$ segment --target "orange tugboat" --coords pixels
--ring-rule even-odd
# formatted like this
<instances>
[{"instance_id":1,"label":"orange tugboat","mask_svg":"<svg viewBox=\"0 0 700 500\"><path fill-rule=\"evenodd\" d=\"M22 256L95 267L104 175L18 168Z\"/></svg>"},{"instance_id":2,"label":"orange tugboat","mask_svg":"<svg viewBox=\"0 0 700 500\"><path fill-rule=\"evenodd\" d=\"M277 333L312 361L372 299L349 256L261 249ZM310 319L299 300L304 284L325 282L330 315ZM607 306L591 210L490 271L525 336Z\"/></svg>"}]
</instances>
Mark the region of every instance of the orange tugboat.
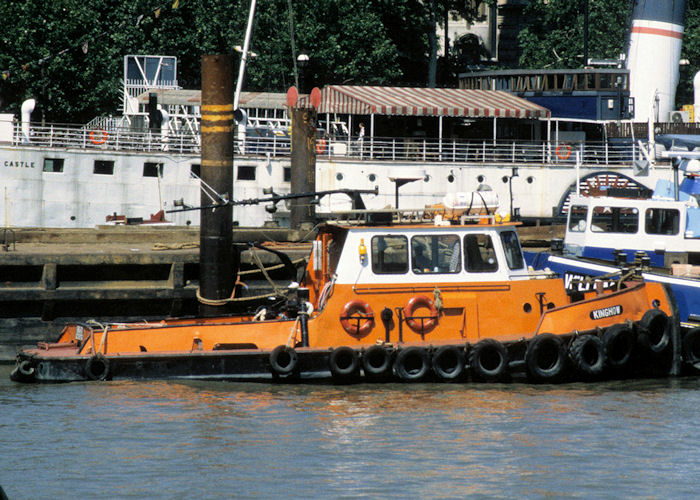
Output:
<instances>
[{"instance_id":1,"label":"orange tugboat","mask_svg":"<svg viewBox=\"0 0 700 500\"><path fill-rule=\"evenodd\" d=\"M193 319L183 318L133 324L76 324L66 327L57 342L20 350L12 380L27 382L170 378L295 381L324 378L338 382L367 381L505 381L521 377L533 382L554 382L614 377L678 375L681 366L678 317L673 299L662 284L642 282L631 273L615 290L598 290L576 295L567 294L562 279L526 268L514 223L498 223L493 216L461 216L459 221L445 221L439 216L409 220L398 211L362 212L365 219L321 225L300 286L290 287L280 307L261 307L254 313Z\"/></svg>"}]
</instances>

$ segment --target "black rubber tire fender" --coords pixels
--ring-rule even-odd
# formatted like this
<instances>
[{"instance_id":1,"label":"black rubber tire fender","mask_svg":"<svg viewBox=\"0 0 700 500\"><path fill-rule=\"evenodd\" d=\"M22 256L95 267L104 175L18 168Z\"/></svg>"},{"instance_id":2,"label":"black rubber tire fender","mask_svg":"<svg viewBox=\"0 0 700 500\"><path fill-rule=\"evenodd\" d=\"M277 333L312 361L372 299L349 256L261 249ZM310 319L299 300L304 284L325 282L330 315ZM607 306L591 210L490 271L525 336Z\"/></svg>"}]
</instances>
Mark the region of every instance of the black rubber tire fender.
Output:
<instances>
[{"instance_id":1,"label":"black rubber tire fender","mask_svg":"<svg viewBox=\"0 0 700 500\"><path fill-rule=\"evenodd\" d=\"M400 380L407 382L417 382L423 380L428 374L430 370L430 361L428 351L424 348L416 346L410 346L403 349L399 350L394 363L394 369Z\"/></svg>"},{"instance_id":2,"label":"black rubber tire fender","mask_svg":"<svg viewBox=\"0 0 700 500\"><path fill-rule=\"evenodd\" d=\"M669 317L662 311L658 309L651 309L646 311L639 323L638 335L638 339L641 345L654 354L661 354L671 344L671 333L672 325Z\"/></svg>"},{"instance_id":3,"label":"black rubber tire fender","mask_svg":"<svg viewBox=\"0 0 700 500\"><path fill-rule=\"evenodd\" d=\"M360 365L358 352L350 347L346 346L342 346L334 349L331 353L329 359L329 368L332 374L335 378L346 379L355 377L359 372Z\"/></svg>"},{"instance_id":4,"label":"black rubber tire fender","mask_svg":"<svg viewBox=\"0 0 700 500\"><path fill-rule=\"evenodd\" d=\"M364 373L367 378L374 379L388 377L392 368L392 351L381 345L373 345L363 352L361 360Z\"/></svg>"},{"instance_id":5,"label":"black rubber tire fender","mask_svg":"<svg viewBox=\"0 0 700 500\"><path fill-rule=\"evenodd\" d=\"M611 326L605 330L602 339L605 350L605 357L607 365L614 370L619 370L625 368L631 361L636 339L635 333L629 325L621 324L617 324Z\"/></svg>"},{"instance_id":6,"label":"black rubber tire fender","mask_svg":"<svg viewBox=\"0 0 700 500\"><path fill-rule=\"evenodd\" d=\"M270 367L274 375L284 376L293 373L297 366L298 358L296 351L294 348L284 345L279 345L270 353L269 360Z\"/></svg>"},{"instance_id":7,"label":"black rubber tire fender","mask_svg":"<svg viewBox=\"0 0 700 500\"><path fill-rule=\"evenodd\" d=\"M476 344L469 352L469 368L474 379L486 382L494 382L500 380L506 373L508 366L508 354L504 345L500 342L494 339L483 339Z\"/></svg>"},{"instance_id":8,"label":"black rubber tire fender","mask_svg":"<svg viewBox=\"0 0 700 500\"><path fill-rule=\"evenodd\" d=\"M605 349L602 341L599 337L589 334L585 334L575 338L572 342L569 348L569 356L575 369L581 376L594 378L600 376L604 373L605 365Z\"/></svg>"},{"instance_id":9,"label":"black rubber tire fender","mask_svg":"<svg viewBox=\"0 0 700 500\"><path fill-rule=\"evenodd\" d=\"M98 381L102 381L107 379L109 375L110 364L108 359L103 354L98 354L88 359L85 366L85 375L91 380Z\"/></svg>"},{"instance_id":10,"label":"black rubber tire fender","mask_svg":"<svg viewBox=\"0 0 700 500\"><path fill-rule=\"evenodd\" d=\"M453 381L458 379L465 373L465 357L463 349L453 345L446 345L438 348L432 356L432 369L439 379L445 381Z\"/></svg>"},{"instance_id":11,"label":"black rubber tire fender","mask_svg":"<svg viewBox=\"0 0 700 500\"><path fill-rule=\"evenodd\" d=\"M690 365L694 365L700 362L700 327L696 327L689 330L684 336L682 342L682 351L683 361Z\"/></svg>"},{"instance_id":12,"label":"black rubber tire fender","mask_svg":"<svg viewBox=\"0 0 700 500\"><path fill-rule=\"evenodd\" d=\"M550 333L544 333L536 336L529 342L526 352L525 357L527 373L531 381L552 383L561 381L566 371L567 361L566 345L561 337Z\"/></svg>"}]
</instances>

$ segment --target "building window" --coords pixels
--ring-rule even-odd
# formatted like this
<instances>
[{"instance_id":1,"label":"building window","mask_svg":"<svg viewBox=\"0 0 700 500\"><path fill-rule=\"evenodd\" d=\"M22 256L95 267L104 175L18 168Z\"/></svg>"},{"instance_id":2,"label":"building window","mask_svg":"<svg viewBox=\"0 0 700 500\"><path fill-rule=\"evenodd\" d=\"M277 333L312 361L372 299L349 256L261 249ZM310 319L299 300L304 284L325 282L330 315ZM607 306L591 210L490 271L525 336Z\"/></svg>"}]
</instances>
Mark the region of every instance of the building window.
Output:
<instances>
[{"instance_id":1,"label":"building window","mask_svg":"<svg viewBox=\"0 0 700 500\"><path fill-rule=\"evenodd\" d=\"M158 177L163 178L163 171L164 165L163 163L149 162L144 162L143 175L145 177Z\"/></svg>"},{"instance_id":2,"label":"building window","mask_svg":"<svg viewBox=\"0 0 700 500\"><path fill-rule=\"evenodd\" d=\"M63 172L64 166L64 159L60 158L45 158L43 165L43 172L50 172L59 173Z\"/></svg>"},{"instance_id":3,"label":"building window","mask_svg":"<svg viewBox=\"0 0 700 500\"><path fill-rule=\"evenodd\" d=\"M106 160L94 160L94 169L93 173L103 175L113 175L114 171L114 161Z\"/></svg>"},{"instance_id":4,"label":"building window","mask_svg":"<svg viewBox=\"0 0 700 500\"><path fill-rule=\"evenodd\" d=\"M402 274L408 272L408 247L406 237L400 236L373 236L371 244L371 249L372 269L375 274Z\"/></svg>"},{"instance_id":5,"label":"building window","mask_svg":"<svg viewBox=\"0 0 700 500\"><path fill-rule=\"evenodd\" d=\"M237 180L256 180L256 166L247 166L239 165L237 168Z\"/></svg>"}]
</instances>

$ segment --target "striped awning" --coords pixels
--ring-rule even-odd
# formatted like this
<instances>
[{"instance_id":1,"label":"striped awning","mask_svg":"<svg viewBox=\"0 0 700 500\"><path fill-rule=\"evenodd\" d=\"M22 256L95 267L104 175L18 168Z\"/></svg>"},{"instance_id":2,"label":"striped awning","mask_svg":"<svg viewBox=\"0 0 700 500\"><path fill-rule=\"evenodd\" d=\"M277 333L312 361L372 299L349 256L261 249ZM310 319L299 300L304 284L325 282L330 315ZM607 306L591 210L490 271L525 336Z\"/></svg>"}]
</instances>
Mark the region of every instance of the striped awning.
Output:
<instances>
[{"instance_id":1,"label":"striped awning","mask_svg":"<svg viewBox=\"0 0 700 500\"><path fill-rule=\"evenodd\" d=\"M319 113L344 113L358 115L377 114L382 115L435 116L444 116L482 118L498 117L509 118L546 118L550 116L550 111L529 101L504 91L471 89L390 87L368 86L347 86L331 85L323 88Z\"/></svg>"}]
</instances>

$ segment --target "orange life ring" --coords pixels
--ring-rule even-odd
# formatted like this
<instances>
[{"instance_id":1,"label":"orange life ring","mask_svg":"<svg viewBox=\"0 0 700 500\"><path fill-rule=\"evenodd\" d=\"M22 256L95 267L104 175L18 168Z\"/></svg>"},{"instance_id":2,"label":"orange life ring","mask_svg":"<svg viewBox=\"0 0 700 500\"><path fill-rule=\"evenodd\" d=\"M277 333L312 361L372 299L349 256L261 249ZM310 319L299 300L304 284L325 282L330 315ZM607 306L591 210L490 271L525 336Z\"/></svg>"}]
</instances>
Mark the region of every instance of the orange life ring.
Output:
<instances>
[{"instance_id":1,"label":"orange life ring","mask_svg":"<svg viewBox=\"0 0 700 500\"><path fill-rule=\"evenodd\" d=\"M421 334L429 333L437 326L438 318L438 311L431 299L423 295L419 295L411 298L403 310L404 316L409 327L414 331ZM429 316L415 316L415 311L420 308L426 308L429 312Z\"/></svg>"},{"instance_id":2,"label":"orange life ring","mask_svg":"<svg viewBox=\"0 0 700 500\"><path fill-rule=\"evenodd\" d=\"M355 337L361 338L368 334L374 326L374 314L372 309L366 302L359 300L352 300L345 305L340 316L340 321L343 328L347 333Z\"/></svg>"},{"instance_id":3,"label":"orange life ring","mask_svg":"<svg viewBox=\"0 0 700 500\"><path fill-rule=\"evenodd\" d=\"M98 145L105 143L108 139L108 135L106 131L102 129L97 130L92 130L89 135L90 140L93 144ZM98 137L98 133L100 136L102 137Z\"/></svg>"},{"instance_id":4,"label":"orange life ring","mask_svg":"<svg viewBox=\"0 0 700 500\"><path fill-rule=\"evenodd\" d=\"M571 149L570 145L566 144L559 144L556 149L556 155L559 159L563 160L567 160L571 155ZM560 152L562 147L566 147L566 152L564 153Z\"/></svg>"},{"instance_id":5,"label":"orange life ring","mask_svg":"<svg viewBox=\"0 0 700 500\"><path fill-rule=\"evenodd\" d=\"M316 143L316 150L317 154L322 154L325 152L326 148L326 141L323 139L319 139Z\"/></svg>"}]
</instances>

